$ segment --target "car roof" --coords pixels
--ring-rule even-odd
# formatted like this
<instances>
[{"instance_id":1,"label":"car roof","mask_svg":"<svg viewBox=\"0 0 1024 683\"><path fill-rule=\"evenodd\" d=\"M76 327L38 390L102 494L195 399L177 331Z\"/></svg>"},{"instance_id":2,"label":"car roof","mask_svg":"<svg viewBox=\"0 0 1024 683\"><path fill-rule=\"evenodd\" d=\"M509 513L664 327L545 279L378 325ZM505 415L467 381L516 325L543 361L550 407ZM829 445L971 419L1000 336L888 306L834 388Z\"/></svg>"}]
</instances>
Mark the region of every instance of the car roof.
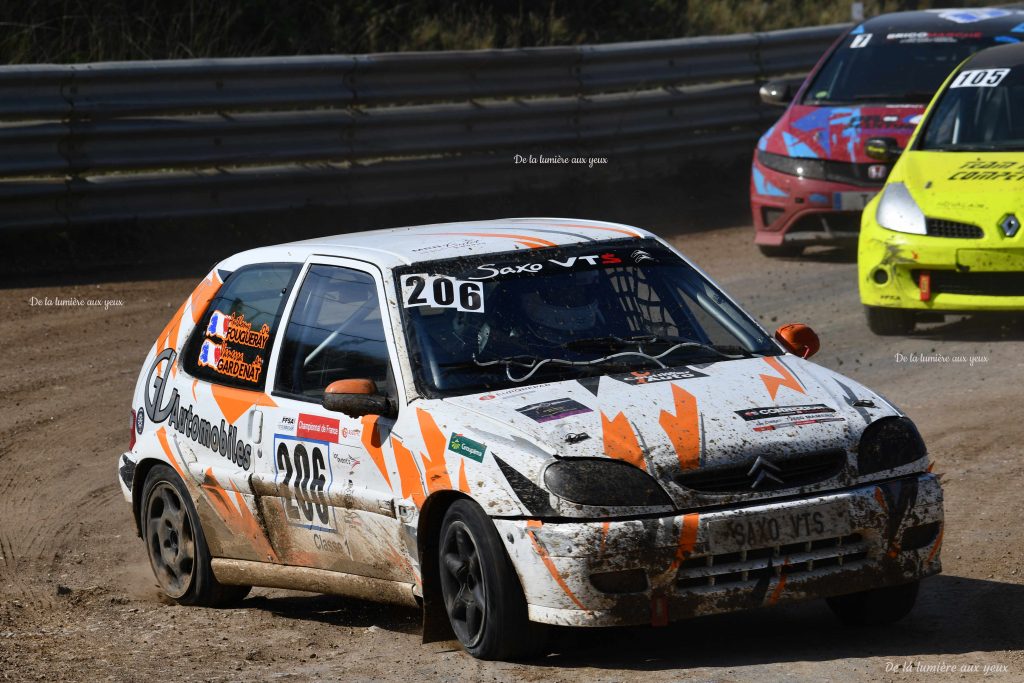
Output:
<instances>
[{"instance_id":1,"label":"car roof","mask_svg":"<svg viewBox=\"0 0 1024 683\"><path fill-rule=\"evenodd\" d=\"M943 9L898 12L880 15L867 20L853 30L857 33L920 32L980 32L984 35L993 36L1010 33L1024 21L1024 11L1006 8L949 8Z\"/></svg>"},{"instance_id":2,"label":"car roof","mask_svg":"<svg viewBox=\"0 0 1024 683\"><path fill-rule=\"evenodd\" d=\"M232 256L219 263L217 268L229 272L252 263L279 262L303 262L313 255L341 256L370 261L384 268L391 268L416 262L525 249L550 247L627 238L639 239L655 236L648 231L622 224L599 221L567 218L509 218L496 220L445 223L349 233L253 249Z\"/></svg>"},{"instance_id":3,"label":"car roof","mask_svg":"<svg viewBox=\"0 0 1024 683\"><path fill-rule=\"evenodd\" d=\"M1006 67L1017 67L1024 64L1024 45L1019 43L988 48L978 52L967 61L964 68L976 69L981 68Z\"/></svg>"}]
</instances>

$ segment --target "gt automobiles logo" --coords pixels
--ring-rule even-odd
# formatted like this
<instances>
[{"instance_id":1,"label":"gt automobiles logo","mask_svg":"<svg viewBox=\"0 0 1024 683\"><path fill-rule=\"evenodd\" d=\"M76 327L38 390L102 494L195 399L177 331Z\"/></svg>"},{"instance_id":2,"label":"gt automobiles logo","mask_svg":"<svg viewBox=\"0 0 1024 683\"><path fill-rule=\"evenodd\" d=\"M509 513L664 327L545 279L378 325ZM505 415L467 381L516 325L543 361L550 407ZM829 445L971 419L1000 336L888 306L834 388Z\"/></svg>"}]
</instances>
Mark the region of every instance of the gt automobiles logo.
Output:
<instances>
[{"instance_id":1,"label":"gt automobiles logo","mask_svg":"<svg viewBox=\"0 0 1024 683\"><path fill-rule=\"evenodd\" d=\"M753 477L753 481L751 485L751 489L756 489L762 485L766 480L770 480L778 484L784 484L783 480L776 475L780 470L778 466L773 463L762 456L758 456L748 472L748 476Z\"/></svg>"}]
</instances>

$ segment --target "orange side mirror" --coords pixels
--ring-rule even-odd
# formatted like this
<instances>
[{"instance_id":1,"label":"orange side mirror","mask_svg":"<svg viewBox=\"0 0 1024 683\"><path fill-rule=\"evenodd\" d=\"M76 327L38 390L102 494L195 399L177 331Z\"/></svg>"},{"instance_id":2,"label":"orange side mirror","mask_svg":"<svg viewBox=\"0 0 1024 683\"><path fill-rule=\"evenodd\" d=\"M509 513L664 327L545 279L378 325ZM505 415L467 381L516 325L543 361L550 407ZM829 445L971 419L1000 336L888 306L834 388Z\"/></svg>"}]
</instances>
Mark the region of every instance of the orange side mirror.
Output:
<instances>
[{"instance_id":1,"label":"orange side mirror","mask_svg":"<svg viewBox=\"0 0 1024 683\"><path fill-rule=\"evenodd\" d=\"M325 388L325 394L357 394L372 395L377 393L375 382L368 379L344 379L334 381Z\"/></svg>"},{"instance_id":2,"label":"orange side mirror","mask_svg":"<svg viewBox=\"0 0 1024 683\"><path fill-rule=\"evenodd\" d=\"M803 358L809 358L820 350L820 341L816 333L807 325L800 323L791 323L780 326L776 331L775 337L782 345L788 351Z\"/></svg>"}]
</instances>

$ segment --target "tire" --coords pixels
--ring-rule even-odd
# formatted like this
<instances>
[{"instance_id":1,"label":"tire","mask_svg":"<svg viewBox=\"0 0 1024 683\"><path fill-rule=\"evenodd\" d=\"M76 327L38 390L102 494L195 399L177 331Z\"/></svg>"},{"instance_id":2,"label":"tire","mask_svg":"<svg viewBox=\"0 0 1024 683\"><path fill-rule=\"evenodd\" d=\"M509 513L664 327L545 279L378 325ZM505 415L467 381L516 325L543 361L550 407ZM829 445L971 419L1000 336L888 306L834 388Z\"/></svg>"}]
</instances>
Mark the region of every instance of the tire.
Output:
<instances>
[{"instance_id":1,"label":"tire","mask_svg":"<svg viewBox=\"0 0 1024 683\"><path fill-rule=\"evenodd\" d=\"M910 334L914 330L916 323L916 317L913 311L901 309L866 306L865 310L868 326L873 333L880 336L889 336Z\"/></svg>"},{"instance_id":2,"label":"tire","mask_svg":"<svg viewBox=\"0 0 1024 683\"><path fill-rule=\"evenodd\" d=\"M826 599L829 606L839 619L846 625L860 627L886 625L900 620L911 611L916 601L920 584L920 580L910 583L870 590Z\"/></svg>"},{"instance_id":3,"label":"tire","mask_svg":"<svg viewBox=\"0 0 1024 683\"><path fill-rule=\"evenodd\" d=\"M798 257L802 255L804 249L804 245L794 244L783 244L778 246L758 245L758 248L761 254L769 258Z\"/></svg>"},{"instance_id":4,"label":"tire","mask_svg":"<svg viewBox=\"0 0 1024 683\"><path fill-rule=\"evenodd\" d=\"M221 607L240 602L249 592L252 586L230 586L219 583L212 572L210 552L194 505L183 483L175 472L165 465L156 465L148 474L143 488L140 525L152 569L163 593L180 604L198 606Z\"/></svg>"},{"instance_id":5,"label":"tire","mask_svg":"<svg viewBox=\"0 0 1024 683\"><path fill-rule=\"evenodd\" d=\"M485 660L516 660L538 655L542 651L544 638L543 626L529 623L525 598L517 575L492 522L475 502L464 499L453 503L446 513L442 523L438 556L442 598L454 633L465 650L474 657Z\"/></svg>"}]
</instances>

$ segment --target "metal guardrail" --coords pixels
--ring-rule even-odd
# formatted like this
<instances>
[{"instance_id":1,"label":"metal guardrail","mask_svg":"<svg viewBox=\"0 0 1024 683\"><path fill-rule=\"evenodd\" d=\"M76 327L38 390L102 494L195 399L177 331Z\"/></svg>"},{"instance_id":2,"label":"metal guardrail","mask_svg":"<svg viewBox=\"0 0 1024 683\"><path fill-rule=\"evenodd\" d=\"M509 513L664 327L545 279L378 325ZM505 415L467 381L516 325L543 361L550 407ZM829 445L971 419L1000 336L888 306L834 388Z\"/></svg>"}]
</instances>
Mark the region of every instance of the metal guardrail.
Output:
<instances>
[{"instance_id":1,"label":"metal guardrail","mask_svg":"<svg viewBox=\"0 0 1024 683\"><path fill-rule=\"evenodd\" d=\"M643 174L682 164L701 148L747 155L754 139L779 112L762 106L757 97L758 82L773 76L806 72L846 24L766 33L586 46L454 52L18 66L0 68L0 227L61 225L182 216L210 216L314 206L347 206L481 194L554 185L582 172L576 164L514 165L515 153L606 157L601 178Z\"/></svg>"}]
</instances>

